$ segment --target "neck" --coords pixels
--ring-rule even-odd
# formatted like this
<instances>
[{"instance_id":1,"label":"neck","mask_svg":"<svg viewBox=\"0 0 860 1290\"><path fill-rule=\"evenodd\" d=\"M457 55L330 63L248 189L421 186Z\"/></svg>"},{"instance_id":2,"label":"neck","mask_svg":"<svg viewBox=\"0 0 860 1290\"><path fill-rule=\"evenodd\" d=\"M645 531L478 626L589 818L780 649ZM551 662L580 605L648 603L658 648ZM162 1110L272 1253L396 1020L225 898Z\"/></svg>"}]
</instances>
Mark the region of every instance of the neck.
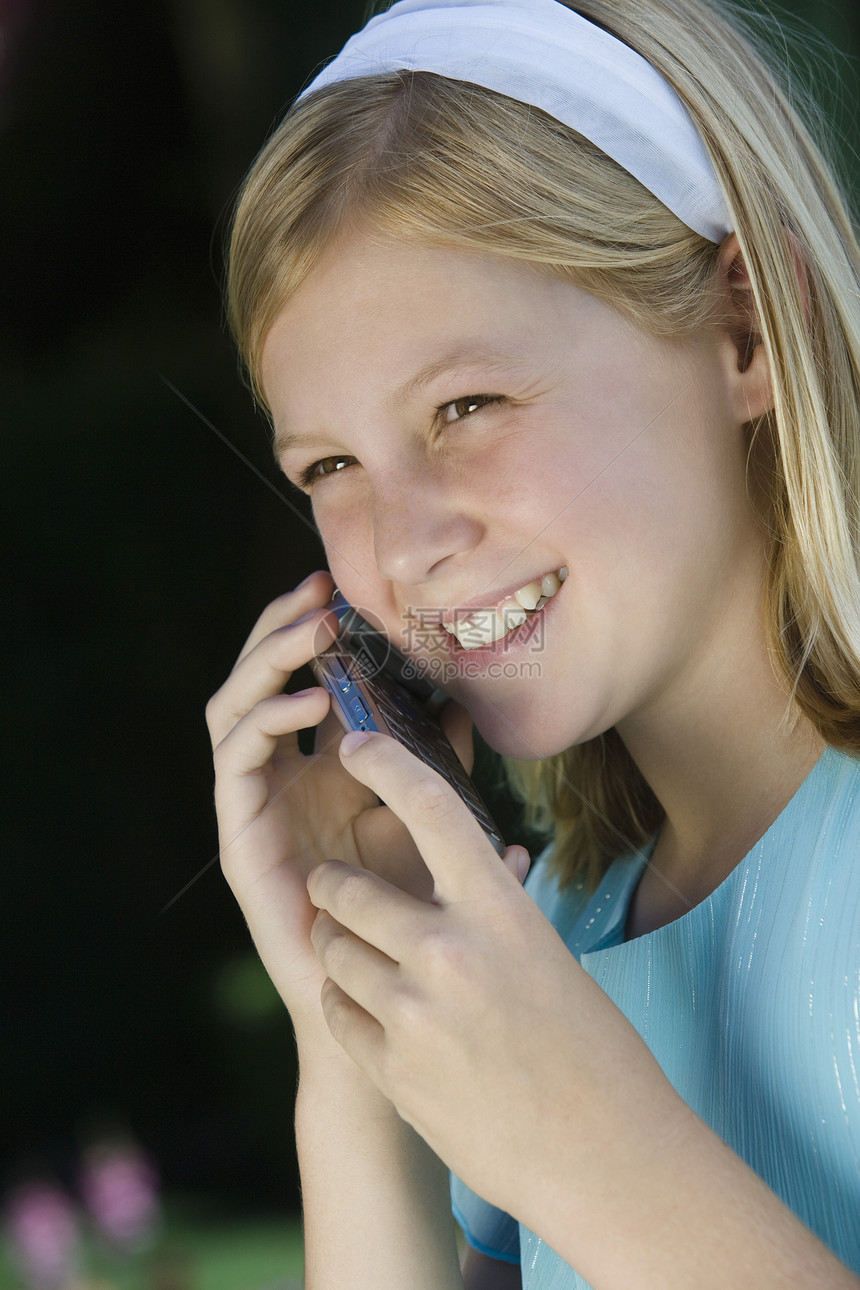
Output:
<instances>
[{"instance_id":1,"label":"neck","mask_svg":"<svg viewBox=\"0 0 860 1290\"><path fill-rule=\"evenodd\" d=\"M762 638L741 659L733 659L729 674L695 679L658 710L628 722L618 732L665 811L665 820L654 852L649 882L658 903L676 917L706 897L738 864L779 815L820 757L825 745L808 720L790 706L790 695L775 673Z\"/></svg>"}]
</instances>

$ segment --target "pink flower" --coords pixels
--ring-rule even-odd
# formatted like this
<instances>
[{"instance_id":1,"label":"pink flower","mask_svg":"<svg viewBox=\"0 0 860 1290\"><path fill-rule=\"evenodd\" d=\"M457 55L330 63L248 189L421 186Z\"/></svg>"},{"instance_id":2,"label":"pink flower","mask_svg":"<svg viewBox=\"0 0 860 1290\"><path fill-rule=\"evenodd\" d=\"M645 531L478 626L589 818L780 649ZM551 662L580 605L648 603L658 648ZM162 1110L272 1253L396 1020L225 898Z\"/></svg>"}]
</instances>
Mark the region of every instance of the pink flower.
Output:
<instances>
[{"instance_id":1,"label":"pink flower","mask_svg":"<svg viewBox=\"0 0 860 1290\"><path fill-rule=\"evenodd\" d=\"M24 1275L32 1286L47 1290L71 1284L75 1267L78 1239L78 1225L72 1201L61 1189L47 1182L33 1182L23 1185L13 1192L7 1203L6 1227L13 1251Z\"/></svg>"},{"instance_id":2,"label":"pink flower","mask_svg":"<svg viewBox=\"0 0 860 1290\"><path fill-rule=\"evenodd\" d=\"M85 1156L80 1179L80 1190L93 1220L106 1239L116 1246L128 1250L144 1247L152 1235L159 1217L158 1179L154 1167L139 1148L129 1143L104 1143L91 1148Z\"/></svg>"}]
</instances>

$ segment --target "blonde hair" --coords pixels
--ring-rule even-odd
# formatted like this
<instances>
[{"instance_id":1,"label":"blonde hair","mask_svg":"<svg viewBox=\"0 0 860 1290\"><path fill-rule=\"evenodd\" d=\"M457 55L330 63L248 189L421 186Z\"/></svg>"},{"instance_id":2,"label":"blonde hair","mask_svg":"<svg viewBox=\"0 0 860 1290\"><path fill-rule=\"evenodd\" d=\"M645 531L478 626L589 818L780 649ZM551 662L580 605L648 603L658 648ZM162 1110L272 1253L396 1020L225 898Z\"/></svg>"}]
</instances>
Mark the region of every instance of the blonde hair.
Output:
<instances>
[{"instance_id":1,"label":"blonde hair","mask_svg":"<svg viewBox=\"0 0 860 1290\"><path fill-rule=\"evenodd\" d=\"M681 337L713 318L719 248L686 227L625 171L579 135L543 113L485 89L423 73L402 72L336 83L295 105L256 161L238 202L229 255L228 313L253 389L265 404L258 374L262 347L273 320L336 236L346 228L372 228L380 234L508 256L546 267L606 300L654 334ZM721 11L697 0L587 0L576 9L642 53L677 90L699 128L723 185L751 282L760 336L771 365L775 396L774 410L751 430L769 450L767 478L771 551L768 587L769 643L775 663L790 687L797 705L830 744L860 754L860 255L851 222L831 171L749 36ZM614 729L605 734L538 763L510 762L507 767L536 824L555 833L554 860L563 880L580 874L593 884L614 856L646 842L663 813Z\"/></svg>"}]
</instances>

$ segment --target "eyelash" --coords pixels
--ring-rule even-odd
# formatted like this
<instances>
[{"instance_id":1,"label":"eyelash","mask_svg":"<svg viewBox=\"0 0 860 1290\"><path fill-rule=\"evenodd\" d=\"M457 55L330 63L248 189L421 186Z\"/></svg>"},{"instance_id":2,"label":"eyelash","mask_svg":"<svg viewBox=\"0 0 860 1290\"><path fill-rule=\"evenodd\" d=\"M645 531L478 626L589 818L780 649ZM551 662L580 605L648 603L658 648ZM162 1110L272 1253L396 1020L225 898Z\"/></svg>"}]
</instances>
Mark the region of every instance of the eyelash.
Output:
<instances>
[{"instance_id":1,"label":"eyelash","mask_svg":"<svg viewBox=\"0 0 860 1290\"><path fill-rule=\"evenodd\" d=\"M491 394L478 394L462 397L448 402L437 407L437 420L441 419L444 424L453 424L457 421L464 419L485 407L502 401L503 396ZM445 422L443 414L450 408L455 408L459 404L471 405L465 414L452 419L452 421Z\"/></svg>"},{"instance_id":2,"label":"eyelash","mask_svg":"<svg viewBox=\"0 0 860 1290\"><path fill-rule=\"evenodd\" d=\"M452 425L473 415L483 408L503 401L504 395L477 394L462 397L444 403L436 408L436 422L445 425ZM345 469L345 465L338 466L334 471L321 472L321 467L330 462L353 463L355 459L346 455L342 456L332 455L313 462L300 473L297 483L301 489L308 491L320 480ZM469 405L466 412L448 421L444 421L444 415L448 409L455 408L460 404Z\"/></svg>"},{"instance_id":3,"label":"eyelash","mask_svg":"<svg viewBox=\"0 0 860 1290\"><path fill-rule=\"evenodd\" d=\"M317 460L300 472L297 481L299 488L305 491L310 491L317 482L331 474L337 471L321 472L320 467L328 462L353 462L355 458L331 456Z\"/></svg>"}]
</instances>

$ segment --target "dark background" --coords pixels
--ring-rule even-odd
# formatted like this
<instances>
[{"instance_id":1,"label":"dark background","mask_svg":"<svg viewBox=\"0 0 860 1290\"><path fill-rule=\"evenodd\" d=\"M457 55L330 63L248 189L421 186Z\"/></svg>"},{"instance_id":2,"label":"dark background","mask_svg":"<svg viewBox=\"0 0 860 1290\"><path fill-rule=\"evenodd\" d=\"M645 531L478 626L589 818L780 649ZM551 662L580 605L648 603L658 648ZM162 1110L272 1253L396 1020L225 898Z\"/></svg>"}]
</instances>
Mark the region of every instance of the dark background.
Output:
<instances>
[{"instance_id":1,"label":"dark background","mask_svg":"<svg viewBox=\"0 0 860 1290\"><path fill-rule=\"evenodd\" d=\"M248 163L294 93L364 19L365 0L156 0L140 5L101 0L0 0L5 39L0 66L0 413L2 417L4 688L2 868L2 1030L0 1036L0 1190L33 1170L70 1178L81 1142L113 1125L127 1129L154 1155L168 1188L207 1196L233 1208L286 1209L296 1204L291 1123L295 1071L290 1026L260 971L217 863L204 702L222 681L261 607L319 563L317 539L295 515L270 458L267 433L239 379L220 304L221 246L233 197ZM840 104L845 168L857 174L857 55L860 49L856 0L817 5L797 0L794 9L835 41L838 52L815 64L806 37L804 61L829 111Z\"/></svg>"}]
</instances>

